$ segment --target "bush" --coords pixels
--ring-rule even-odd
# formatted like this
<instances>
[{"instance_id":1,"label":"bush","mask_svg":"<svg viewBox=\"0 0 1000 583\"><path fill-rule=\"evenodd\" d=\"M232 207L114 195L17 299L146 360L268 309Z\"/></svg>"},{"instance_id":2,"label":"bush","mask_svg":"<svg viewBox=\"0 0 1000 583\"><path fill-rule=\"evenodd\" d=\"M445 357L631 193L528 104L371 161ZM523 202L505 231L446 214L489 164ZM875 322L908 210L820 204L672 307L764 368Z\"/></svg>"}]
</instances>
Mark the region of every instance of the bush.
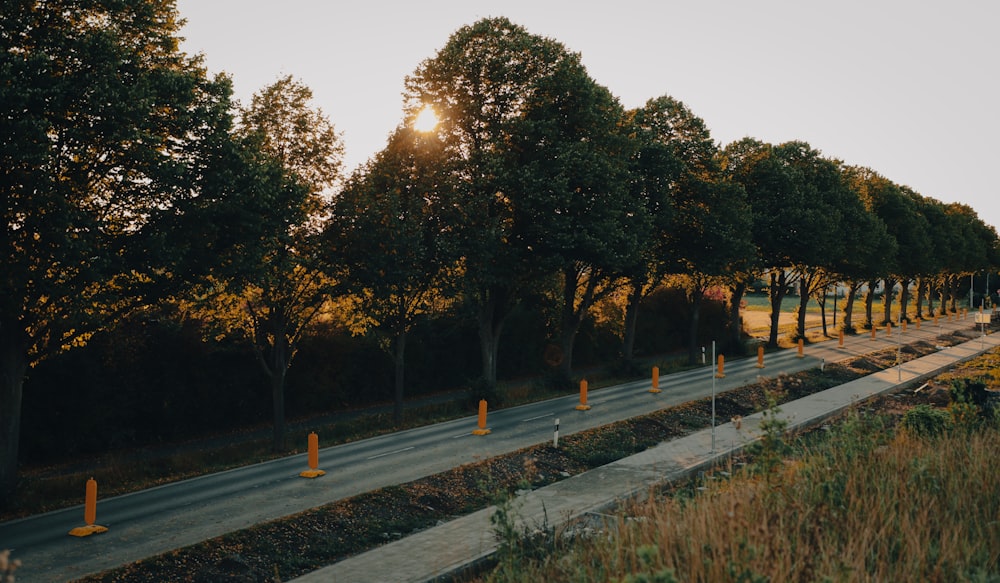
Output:
<instances>
[{"instance_id":1,"label":"bush","mask_svg":"<svg viewBox=\"0 0 1000 583\"><path fill-rule=\"evenodd\" d=\"M920 404L906 412L902 420L902 427L914 436L923 437L933 437L941 435L947 431L952 425L952 415L947 411L938 409L926 404Z\"/></svg>"}]
</instances>

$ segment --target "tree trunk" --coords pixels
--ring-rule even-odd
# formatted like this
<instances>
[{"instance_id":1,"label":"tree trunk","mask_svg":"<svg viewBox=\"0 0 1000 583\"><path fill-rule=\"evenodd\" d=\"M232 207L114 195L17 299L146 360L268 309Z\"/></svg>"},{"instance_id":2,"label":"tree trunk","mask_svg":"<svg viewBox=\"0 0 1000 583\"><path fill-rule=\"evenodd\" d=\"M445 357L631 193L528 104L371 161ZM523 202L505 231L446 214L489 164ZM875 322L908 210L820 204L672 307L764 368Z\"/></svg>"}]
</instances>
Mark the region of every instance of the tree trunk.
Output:
<instances>
[{"instance_id":1,"label":"tree trunk","mask_svg":"<svg viewBox=\"0 0 1000 583\"><path fill-rule=\"evenodd\" d=\"M729 327L730 333L730 339L729 343L730 350L734 350L740 354L744 354L743 341L743 324L741 307L747 286L745 281L741 280L731 287Z\"/></svg>"},{"instance_id":2,"label":"tree trunk","mask_svg":"<svg viewBox=\"0 0 1000 583\"><path fill-rule=\"evenodd\" d=\"M696 364L700 351L698 341L698 335L700 320L700 312L702 304L703 295L703 290L700 286L694 285L690 293L689 300L691 307L691 314L689 326L689 336L688 340L689 358L689 364Z\"/></svg>"},{"instance_id":3,"label":"tree trunk","mask_svg":"<svg viewBox=\"0 0 1000 583\"><path fill-rule=\"evenodd\" d=\"M281 371L276 371L270 378L271 383L273 415L273 426L272 451L276 453L284 452L286 448L285 437L286 430L285 415L285 374Z\"/></svg>"},{"instance_id":4,"label":"tree trunk","mask_svg":"<svg viewBox=\"0 0 1000 583\"><path fill-rule=\"evenodd\" d=\"M910 295L909 291L909 287L911 280L907 278L900 278L900 284L901 288L900 295L900 321L909 321L908 313L907 312Z\"/></svg>"},{"instance_id":5,"label":"tree trunk","mask_svg":"<svg viewBox=\"0 0 1000 583\"><path fill-rule=\"evenodd\" d=\"M491 290L486 294L487 298L477 309L478 329L482 367L482 378L491 390L495 388L497 383L497 374L499 342L503 328L508 312L501 309L500 305L507 305L502 301L497 301L497 290Z\"/></svg>"},{"instance_id":6,"label":"tree trunk","mask_svg":"<svg viewBox=\"0 0 1000 583\"><path fill-rule=\"evenodd\" d=\"M920 276L917 280L917 286L915 302L915 316L917 320L923 319L923 306L926 295L926 278Z\"/></svg>"},{"instance_id":7,"label":"tree trunk","mask_svg":"<svg viewBox=\"0 0 1000 583\"><path fill-rule=\"evenodd\" d=\"M771 271L770 276L769 298L771 306L770 323L768 346L772 348L778 348L778 336L781 305L786 291L787 277L784 271Z\"/></svg>"},{"instance_id":8,"label":"tree trunk","mask_svg":"<svg viewBox=\"0 0 1000 583\"><path fill-rule=\"evenodd\" d=\"M803 275L799 282L799 304L797 312L797 339L806 339L806 320L808 304L810 298L808 278Z\"/></svg>"},{"instance_id":9,"label":"tree trunk","mask_svg":"<svg viewBox=\"0 0 1000 583\"><path fill-rule=\"evenodd\" d=\"M404 387L405 359L404 361L405 353L406 339L407 335L405 330L399 332L395 339L394 362L395 374L394 403L393 414L394 424L398 427L402 425L403 421Z\"/></svg>"},{"instance_id":10,"label":"tree trunk","mask_svg":"<svg viewBox=\"0 0 1000 583\"><path fill-rule=\"evenodd\" d=\"M822 332L823 336L828 336L828 331L826 311L827 295L828 287L824 286L820 291L817 297L817 302L820 309Z\"/></svg>"},{"instance_id":11,"label":"tree trunk","mask_svg":"<svg viewBox=\"0 0 1000 583\"><path fill-rule=\"evenodd\" d=\"M867 282L868 287L865 299L865 328L872 328L875 326L873 318L873 311L874 301L877 285L877 280L872 279Z\"/></svg>"},{"instance_id":12,"label":"tree trunk","mask_svg":"<svg viewBox=\"0 0 1000 583\"><path fill-rule=\"evenodd\" d=\"M564 269L564 283L563 294L562 323L560 337L560 345L562 357L559 367L560 375L566 380L572 380L572 361L575 339L592 303L597 283L594 273L589 274L585 290L577 307L576 302L576 293L581 274L575 266L569 266Z\"/></svg>"},{"instance_id":13,"label":"tree trunk","mask_svg":"<svg viewBox=\"0 0 1000 583\"><path fill-rule=\"evenodd\" d=\"M891 312L891 308L893 301L893 291L896 281L894 278L886 278L882 281L884 282L883 303L883 315L882 324L884 325L892 322Z\"/></svg>"},{"instance_id":14,"label":"tree trunk","mask_svg":"<svg viewBox=\"0 0 1000 583\"><path fill-rule=\"evenodd\" d=\"M861 285L852 281L848 287L843 311L844 313L842 330L843 329L845 333L852 334L856 331L853 326L853 308L857 292Z\"/></svg>"},{"instance_id":15,"label":"tree trunk","mask_svg":"<svg viewBox=\"0 0 1000 583\"><path fill-rule=\"evenodd\" d=\"M27 360L23 342L19 338L20 334L12 328L9 322L0 322L0 507L5 506L5 502L11 500L17 484L17 477L23 384L27 368Z\"/></svg>"},{"instance_id":16,"label":"tree trunk","mask_svg":"<svg viewBox=\"0 0 1000 583\"><path fill-rule=\"evenodd\" d=\"M634 357L634 347L636 335L636 330L638 318L639 305L642 299L643 283L639 280L632 281L632 289L629 295L625 311L625 316L623 338L621 351L623 360L630 363Z\"/></svg>"}]
</instances>

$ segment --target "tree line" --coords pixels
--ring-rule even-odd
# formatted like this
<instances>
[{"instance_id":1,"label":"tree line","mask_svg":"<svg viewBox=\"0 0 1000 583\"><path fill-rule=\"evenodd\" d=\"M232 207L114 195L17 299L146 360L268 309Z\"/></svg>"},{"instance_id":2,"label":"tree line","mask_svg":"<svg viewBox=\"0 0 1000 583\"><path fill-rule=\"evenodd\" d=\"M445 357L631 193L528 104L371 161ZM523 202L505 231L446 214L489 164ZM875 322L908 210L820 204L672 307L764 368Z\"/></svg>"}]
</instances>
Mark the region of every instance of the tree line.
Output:
<instances>
[{"instance_id":1,"label":"tree line","mask_svg":"<svg viewBox=\"0 0 1000 583\"><path fill-rule=\"evenodd\" d=\"M253 381L248 374L213 379L208 347L224 338L242 341L242 349L226 352L255 362L270 396L274 450L285 450L286 385L297 358L330 359L309 342L337 325L386 351L398 423L407 386L408 339L431 318L446 313L471 336L437 334L440 350L468 357L471 337L480 363L471 389L485 397L495 395L503 338L513 327L519 342L544 342L546 363L558 381L572 380L578 338L596 317L620 317L616 350L622 363L633 362L642 324L673 308L691 361L696 358L707 318L734 351L743 344L740 303L754 282L765 281L773 308L768 343L777 344L779 306L791 287L799 290L798 335L805 335L805 305L813 297L824 307L830 285L846 286L844 329L854 330L853 298L868 289L863 327L890 319L894 288L904 309L912 301L918 316L954 307L961 284L970 274L1000 266L997 232L966 205L940 203L863 167L850 167L801 142L770 144L747 138L722 147L688 106L664 94L631 111L587 73L578 53L500 17L463 27L406 79L401 120L381 151L348 176L343 175L341 136L311 100L310 89L289 75L262 89L245 106L234 101L230 79L208 75L200 58L179 51L179 14L171 1L48 0L6 2L1 17L0 147L4 222L0 315L0 492L16 486L23 390L48 362L100 370L70 356L161 318L178 321L191 341L173 352L173 368L199 363L204 377L219 387ZM182 380L161 399L213 402L213 395L187 393ZM438 118L434 129L420 129L413 121L428 109ZM546 316L534 327L520 318L528 307ZM874 289L884 287L882 316L874 316ZM156 351L164 345L151 340L130 343L136 350Z\"/></svg>"}]
</instances>

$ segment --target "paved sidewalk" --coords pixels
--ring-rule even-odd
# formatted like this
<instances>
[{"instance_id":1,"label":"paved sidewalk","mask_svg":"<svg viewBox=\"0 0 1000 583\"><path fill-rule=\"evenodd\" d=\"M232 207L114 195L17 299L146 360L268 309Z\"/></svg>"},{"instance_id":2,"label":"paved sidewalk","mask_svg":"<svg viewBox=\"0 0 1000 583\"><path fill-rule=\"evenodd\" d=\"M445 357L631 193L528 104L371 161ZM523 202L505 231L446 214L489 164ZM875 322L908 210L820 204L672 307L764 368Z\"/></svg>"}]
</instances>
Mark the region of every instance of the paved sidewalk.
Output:
<instances>
[{"instance_id":1,"label":"paved sidewalk","mask_svg":"<svg viewBox=\"0 0 1000 583\"><path fill-rule=\"evenodd\" d=\"M743 418L740 430L730 422L716 426L713 446L712 429L706 429L518 497L515 507L523 525L559 526L589 513L608 511L622 500L648 491L651 487L682 478L711 465L759 438L759 426L763 416L759 413ZM454 572L488 556L498 548L489 519L495 510L491 507L423 531L295 579L299 583L346 583L376 581L387 583L423 583ZM780 417L789 421L789 429L801 429L816 425L857 402L933 376L953 365L1000 345L1000 334L993 334L954 346L890 369L781 405Z\"/></svg>"}]
</instances>

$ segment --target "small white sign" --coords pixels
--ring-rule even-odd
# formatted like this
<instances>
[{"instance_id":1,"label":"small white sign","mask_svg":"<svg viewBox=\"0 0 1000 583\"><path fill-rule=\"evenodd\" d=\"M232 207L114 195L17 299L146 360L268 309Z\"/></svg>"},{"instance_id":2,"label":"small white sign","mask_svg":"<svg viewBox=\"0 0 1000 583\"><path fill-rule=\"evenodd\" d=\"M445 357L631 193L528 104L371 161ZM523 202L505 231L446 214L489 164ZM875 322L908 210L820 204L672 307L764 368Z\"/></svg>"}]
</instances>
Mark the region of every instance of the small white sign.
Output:
<instances>
[{"instance_id":1,"label":"small white sign","mask_svg":"<svg viewBox=\"0 0 1000 583\"><path fill-rule=\"evenodd\" d=\"M975 313L975 323L987 324L991 324L991 315L987 313Z\"/></svg>"}]
</instances>

